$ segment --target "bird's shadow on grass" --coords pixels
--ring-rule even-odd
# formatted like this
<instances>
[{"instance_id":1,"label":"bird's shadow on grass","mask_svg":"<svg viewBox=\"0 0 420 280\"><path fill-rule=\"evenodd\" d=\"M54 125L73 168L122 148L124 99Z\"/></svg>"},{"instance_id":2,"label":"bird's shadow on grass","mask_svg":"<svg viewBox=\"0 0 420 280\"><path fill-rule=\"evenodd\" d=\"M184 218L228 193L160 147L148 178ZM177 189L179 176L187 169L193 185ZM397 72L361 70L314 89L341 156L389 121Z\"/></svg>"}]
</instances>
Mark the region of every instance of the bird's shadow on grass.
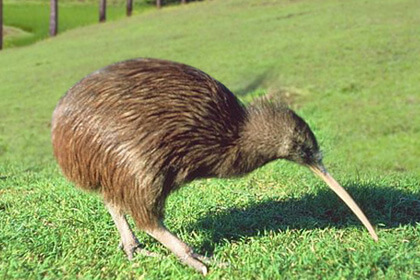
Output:
<instances>
[{"instance_id":1,"label":"bird's shadow on grass","mask_svg":"<svg viewBox=\"0 0 420 280\"><path fill-rule=\"evenodd\" d=\"M293 198L274 200L274 199L256 202L245 208L229 208L221 210L213 210L207 213L195 223L190 225L190 230L201 231L206 237L199 251L213 254L215 244L225 241L233 241L248 237L255 236L264 231L280 231L288 229L302 229L306 230L326 228L330 227L341 228L353 226L363 227L357 218L331 190L324 189L315 194L309 194L299 198ZM420 221L420 193L410 193L394 188L375 185L346 185L345 187L361 208L374 226L385 228L392 228L401 225L414 225Z\"/></svg>"}]
</instances>

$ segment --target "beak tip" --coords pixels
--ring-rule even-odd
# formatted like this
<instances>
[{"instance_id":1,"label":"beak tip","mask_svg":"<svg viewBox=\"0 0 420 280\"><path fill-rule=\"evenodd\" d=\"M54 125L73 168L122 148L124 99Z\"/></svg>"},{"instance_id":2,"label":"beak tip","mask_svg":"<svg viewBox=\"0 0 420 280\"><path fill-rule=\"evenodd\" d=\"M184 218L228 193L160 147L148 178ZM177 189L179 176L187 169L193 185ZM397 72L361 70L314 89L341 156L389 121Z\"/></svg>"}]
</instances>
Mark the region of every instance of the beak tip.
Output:
<instances>
[{"instance_id":1,"label":"beak tip","mask_svg":"<svg viewBox=\"0 0 420 280\"><path fill-rule=\"evenodd\" d=\"M310 165L308 166L315 174L323 179L332 190L340 197L359 219L362 223L367 229L372 238L376 242L378 242L378 237L374 229L364 214L348 193L330 176L325 168L321 163L317 165Z\"/></svg>"}]
</instances>

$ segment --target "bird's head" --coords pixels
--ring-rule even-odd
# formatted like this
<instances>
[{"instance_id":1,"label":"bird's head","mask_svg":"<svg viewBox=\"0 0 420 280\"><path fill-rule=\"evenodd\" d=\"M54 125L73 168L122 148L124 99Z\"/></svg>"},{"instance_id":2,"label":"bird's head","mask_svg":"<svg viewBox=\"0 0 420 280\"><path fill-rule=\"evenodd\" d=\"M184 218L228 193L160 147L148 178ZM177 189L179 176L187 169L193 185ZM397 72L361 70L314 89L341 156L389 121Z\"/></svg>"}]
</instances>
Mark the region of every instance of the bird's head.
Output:
<instances>
[{"instance_id":1,"label":"bird's head","mask_svg":"<svg viewBox=\"0 0 420 280\"><path fill-rule=\"evenodd\" d=\"M249 116L247 126L245 131L249 133L248 138L253 140L255 148L263 155L271 159L285 159L303 165L311 165L321 163L322 157L317 141L314 134L309 127L307 123L292 110L281 103L273 103L268 101L260 100L255 102L248 108Z\"/></svg>"},{"instance_id":2,"label":"bird's head","mask_svg":"<svg viewBox=\"0 0 420 280\"><path fill-rule=\"evenodd\" d=\"M253 147L260 155L268 160L281 159L285 159L299 164L309 168L312 172L323 180L349 207L366 227L374 240L378 240L376 233L366 217L351 197L327 171L322 162L322 154L315 136L306 122L293 111L284 105L267 101L258 101L249 107L249 118L246 130L255 143Z\"/></svg>"}]
</instances>

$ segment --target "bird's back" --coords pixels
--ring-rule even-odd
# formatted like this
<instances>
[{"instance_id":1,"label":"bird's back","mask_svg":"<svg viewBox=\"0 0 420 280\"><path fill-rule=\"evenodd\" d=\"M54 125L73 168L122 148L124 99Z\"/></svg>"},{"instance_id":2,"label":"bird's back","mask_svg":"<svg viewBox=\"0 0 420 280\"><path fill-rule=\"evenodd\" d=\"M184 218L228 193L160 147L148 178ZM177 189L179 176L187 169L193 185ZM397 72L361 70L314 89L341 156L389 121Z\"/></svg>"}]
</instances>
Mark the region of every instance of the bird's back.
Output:
<instances>
[{"instance_id":1,"label":"bird's back","mask_svg":"<svg viewBox=\"0 0 420 280\"><path fill-rule=\"evenodd\" d=\"M187 65L155 59L136 59L111 65L89 75L69 90L56 107L53 117L52 136L55 155L65 175L80 186L92 189L124 184L128 177L140 174L152 180L161 177L179 183L197 177L212 176L224 153L234 146L246 114L245 110L235 97L226 87L203 72Z\"/></svg>"}]
</instances>

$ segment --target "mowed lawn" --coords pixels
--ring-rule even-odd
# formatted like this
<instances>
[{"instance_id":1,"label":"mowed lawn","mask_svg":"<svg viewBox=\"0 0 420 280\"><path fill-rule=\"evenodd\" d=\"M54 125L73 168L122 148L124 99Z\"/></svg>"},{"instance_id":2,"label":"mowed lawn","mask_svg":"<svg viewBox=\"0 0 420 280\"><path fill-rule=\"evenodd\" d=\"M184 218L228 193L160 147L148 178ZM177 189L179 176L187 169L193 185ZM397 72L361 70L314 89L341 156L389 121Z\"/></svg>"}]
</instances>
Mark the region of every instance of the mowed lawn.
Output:
<instances>
[{"instance_id":1,"label":"mowed lawn","mask_svg":"<svg viewBox=\"0 0 420 280\"><path fill-rule=\"evenodd\" d=\"M285 161L273 162L240 179L210 179L195 181L172 195L167 204L166 225L199 252L231 265L227 267L212 266L207 279L367 279L418 279L420 275L420 109L420 7L417 0L378 0L366 1L312 0L293 1L279 0L214 0L167 8L109 22L71 30L30 46L0 51L0 279L11 279L201 279L200 275L179 263L165 248L140 231L137 236L147 249L162 254L161 259L136 256L131 263L118 248L119 236L99 196L80 191L63 178L53 158L50 140L50 118L55 105L68 88L92 71L114 62L136 57L156 57L187 63L203 70L222 82L247 103L264 94L285 99L311 126L323 149L325 165L339 182L350 192L377 229L379 241L375 243L357 219L326 185L304 168Z\"/></svg>"}]
</instances>

